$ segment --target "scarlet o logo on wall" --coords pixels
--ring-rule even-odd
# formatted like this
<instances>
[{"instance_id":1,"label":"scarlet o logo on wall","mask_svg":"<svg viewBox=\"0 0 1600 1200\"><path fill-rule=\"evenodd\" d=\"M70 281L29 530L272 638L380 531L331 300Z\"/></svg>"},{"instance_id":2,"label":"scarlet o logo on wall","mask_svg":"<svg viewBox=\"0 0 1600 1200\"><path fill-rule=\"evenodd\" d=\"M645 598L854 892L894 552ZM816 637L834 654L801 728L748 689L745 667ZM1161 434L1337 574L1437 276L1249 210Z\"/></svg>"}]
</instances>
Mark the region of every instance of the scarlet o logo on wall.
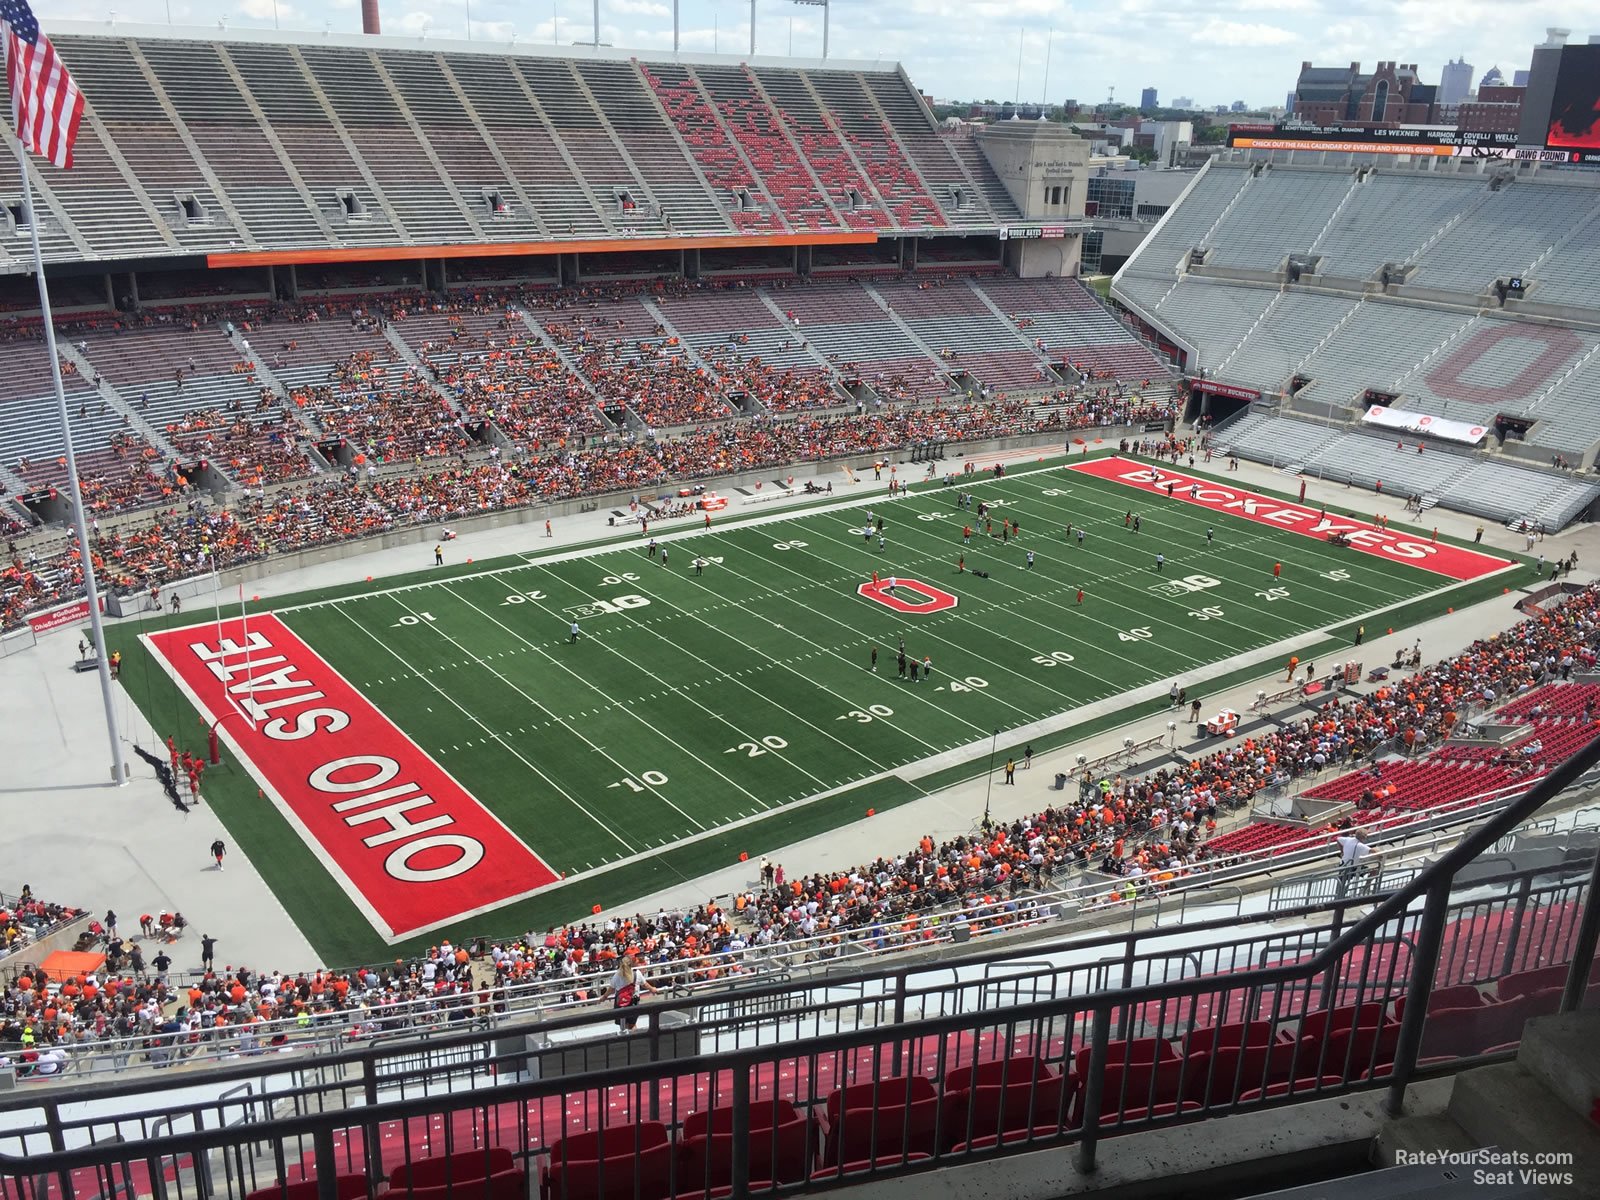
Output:
<instances>
[{"instance_id":1,"label":"scarlet o logo on wall","mask_svg":"<svg viewBox=\"0 0 1600 1200\"><path fill-rule=\"evenodd\" d=\"M860 584L858 594L902 613L921 614L944 611L958 606L958 597L942 589L915 579L898 577Z\"/></svg>"}]
</instances>

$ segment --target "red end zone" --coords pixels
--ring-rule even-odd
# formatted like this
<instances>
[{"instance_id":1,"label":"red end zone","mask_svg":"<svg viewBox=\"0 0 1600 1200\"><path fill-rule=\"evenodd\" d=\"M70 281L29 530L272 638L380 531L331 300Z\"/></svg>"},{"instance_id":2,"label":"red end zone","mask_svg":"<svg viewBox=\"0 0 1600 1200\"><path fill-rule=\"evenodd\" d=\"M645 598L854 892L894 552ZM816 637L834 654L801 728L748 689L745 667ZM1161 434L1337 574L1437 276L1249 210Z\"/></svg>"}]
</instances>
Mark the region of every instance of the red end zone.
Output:
<instances>
[{"instance_id":1,"label":"red end zone","mask_svg":"<svg viewBox=\"0 0 1600 1200\"><path fill-rule=\"evenodd\" d=\"M377 929L392 941L490 909L556 881L551 869L276 617L261 615L145 635L143 641L209 720L228 718L220 730L258 782ZM255 721L255 729L237 713L243 710Z\"/></svg>"},{"instance_id":2,"label":"red end zone","mask_svg":"<svg viewBox=\"0 0 1600 1200\"><path fill-rule=\"evenodd\" d=\"M1166 498L1168 483L1174 484L1174 499L1322 539L1333 533L1347 533L1354 550L1408 564L1459 581L1476 579L1513 565L1510 560L1454 545L1428 542L1411 533L1383 530L1361 520L1333 515L1320 516L1317 508L1220 484L1213 481L1113 456L1071 465L1071 470L1114 481ZM1191 495L1189 488L1199 485Z\"/></svg>"}]
</instances>

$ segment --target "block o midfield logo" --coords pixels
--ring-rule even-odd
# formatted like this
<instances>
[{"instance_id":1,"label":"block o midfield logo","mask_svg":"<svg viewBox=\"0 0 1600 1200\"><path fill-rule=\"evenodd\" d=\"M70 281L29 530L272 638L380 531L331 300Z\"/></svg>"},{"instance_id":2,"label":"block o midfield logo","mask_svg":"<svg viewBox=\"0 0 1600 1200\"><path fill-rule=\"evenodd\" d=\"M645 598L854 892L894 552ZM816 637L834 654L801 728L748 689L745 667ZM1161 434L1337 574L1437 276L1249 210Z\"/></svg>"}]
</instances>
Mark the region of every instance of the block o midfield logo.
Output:
<instances>
[{"instance_id":1,"label":"block o midfield logo","mask_svg":"<svg viewBox=\"0 0 1600 1200\"><path fill-rule=\"evenodd\" d=\"M940 588L915 579L896 577L893 581L893 590L889 580L862 583L857 590L860 595L905 614L925 614L944 611L958 606L958 597Z\"/></svg>"}]
</instances>

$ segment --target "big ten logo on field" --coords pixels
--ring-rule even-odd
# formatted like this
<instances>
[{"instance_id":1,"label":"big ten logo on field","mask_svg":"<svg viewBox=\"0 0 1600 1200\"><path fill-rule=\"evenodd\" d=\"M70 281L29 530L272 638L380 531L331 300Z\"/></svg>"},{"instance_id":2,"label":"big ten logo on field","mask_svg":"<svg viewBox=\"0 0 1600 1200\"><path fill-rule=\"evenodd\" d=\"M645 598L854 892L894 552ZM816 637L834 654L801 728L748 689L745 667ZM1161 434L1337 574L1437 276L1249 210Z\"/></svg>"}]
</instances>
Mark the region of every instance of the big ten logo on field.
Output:
<instances>
[{"instance_id":1,"label":"big ten logo on field","mask_svg":"<svg viewBox=\"0 0 1600 1200\"><path fill-rule=\"evenodd\" d=\"M1182 578L1151 585L1146 589L1160 597L1174 598L1220 586L1221 580L1201 574L1192 574Z\"/></svg>"},{"instance_id":2,"label":"big ten logo on field","mask_svg":"<svg viewBox=\"0 0 1600 1200\"><path fill-rule=\"evenodd\" d=\"M648 598L634 594L626 594L613 597L607 600L597 600L587 604L561 610L572 620L582 620L607 615L615 615L628 610L646 607L650 602Z\"/></svg>"},{"instance_id":3,"label":"big ten logo on field","mask_svg":"<svg viewBox=\"0 0 1600 1200\"><path fill-rule=\"evenodd\" d=\"M926 614L948 610L958 606L958 597L942 589L915 579L895 578L861 584L857 590L858 594L902 613L913 614Z\"/></svg>"}]
</instances>

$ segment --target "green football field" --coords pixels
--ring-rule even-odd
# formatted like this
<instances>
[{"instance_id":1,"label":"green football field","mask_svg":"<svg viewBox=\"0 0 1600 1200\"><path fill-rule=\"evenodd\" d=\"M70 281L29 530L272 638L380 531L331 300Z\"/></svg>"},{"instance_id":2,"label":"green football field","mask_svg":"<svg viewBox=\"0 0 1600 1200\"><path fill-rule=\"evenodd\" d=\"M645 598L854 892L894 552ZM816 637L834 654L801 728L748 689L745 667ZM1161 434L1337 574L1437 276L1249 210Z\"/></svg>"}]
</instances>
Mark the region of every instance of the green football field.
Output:
<instances>
[{"instance_id":1,"label":"green football field","mask_svg":"<svg viewBox=\"0 0 1600 1200\"><path fill-rule=\"evenodd\" d=\"M1203 699L1230 675L1232 657L1293 640L1297 653L1344 659L1357 621L1374 632L1501 589L1498 580L1461 584L1439 574L1063 469L1060 461L995 478L973 475L949 489L926 482L908 498L848 497L789 514L719 512L712 526L655 530L669 561L648 555L645 538L541 555L532 529L525 557L265 605L567 882L477 920L470 932L506 932L585 915L593 903L609 904L844 823L984 770L996 730L1002 758L1026 737L1041 751L1151 710L1129 706L1089 727L1062 713L1147 685L1177 683ZM209 799L314 942L335 961L374 956L383 945L339 889L305 883L319 868L292 827L227 777ZM923 611L901 612L858 591L874 574L903 580L892 596ZM896 674L900 639L913 660L931 659L932 675L913 682ZM171 692L129 685L158 726ZM884 544L862 534L869 513L884 520ZM994 536L985 535L975 503L991 504ZM859 858L904 849L862 842ZM1020 523L1020 537L1000 539L1002 518ZM1124 523L1130 508L1143 518L1138 533ZM971 510L957 505L962 489L976 497Z\"/></svg>"}]
</instances>

